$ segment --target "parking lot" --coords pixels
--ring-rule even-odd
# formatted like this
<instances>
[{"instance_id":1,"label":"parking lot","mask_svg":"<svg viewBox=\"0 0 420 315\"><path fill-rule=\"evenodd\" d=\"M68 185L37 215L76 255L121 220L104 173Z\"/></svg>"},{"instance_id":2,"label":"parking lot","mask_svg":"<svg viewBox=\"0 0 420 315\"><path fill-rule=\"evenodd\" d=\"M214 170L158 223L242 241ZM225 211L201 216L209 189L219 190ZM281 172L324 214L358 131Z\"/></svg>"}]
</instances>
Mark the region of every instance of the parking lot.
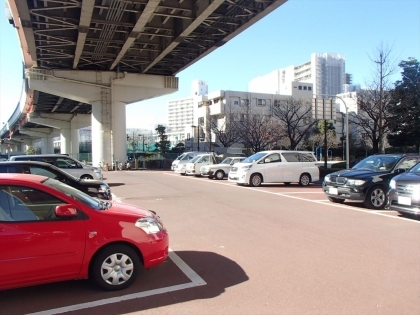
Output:
<instances>
[{"instance_id":1,"label":"parking lot","mask_svg":"<svg viewBox=\"0 0 420 315\"><path fill-rule=\"evenodd\" d=\"M329 202L319 186L312 184L306 188L296 185L264 185L258 188L242 187L224 180L211 180L158 171L122 171L104 173L117 202L125 202L156 211L161 217L170 235L170 256L162 265L142 271L136 283L126 290L115 292L103 292L86 280L63 282L0 292L0 314L247 314L420 314L420 220L402 217L392 210L372 211L357 203L334 204Z\"/></svg>"}]
</instances>

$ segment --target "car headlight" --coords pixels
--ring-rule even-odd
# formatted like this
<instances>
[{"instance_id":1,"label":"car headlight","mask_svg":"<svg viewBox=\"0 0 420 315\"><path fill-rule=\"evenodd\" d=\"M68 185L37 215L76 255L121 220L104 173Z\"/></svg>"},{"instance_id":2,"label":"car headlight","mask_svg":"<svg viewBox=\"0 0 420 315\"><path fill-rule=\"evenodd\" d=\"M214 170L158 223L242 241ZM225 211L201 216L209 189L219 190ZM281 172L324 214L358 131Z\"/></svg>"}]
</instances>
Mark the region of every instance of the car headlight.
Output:
<instances>
[{"instance_id":1,"label":"car headlight","mask_svg":"<svg viewBox=\"0 0 420 315\"><path fill-rule=\"evenodd\" d=\"M324 181L327 182L331 182L330 175L326 175L324 178Z\"/></svg>"},{"instance_id":2,"label":"car headlight","mask_svg":"<svg viewBox=\"0 0 420 315\"><path fill-rule=\"evenodd\" d=\"M248 165L240 167L240 169L244 171L249 170L252 166L252 164Z\"/></svg>"},{"instance_id":3,"label":"car headlight","mask_svg":"<svg viewBox=\"0 0 420 315\"><path fill-rule=\"evenodd\" d=\"M94 167L93 166L92 170L97 173L101 173L101 169Z\"/></svg>"},{"instance_id":4,"label":"car headlight","mask_svg":"<svg viewBox=\"0 0 420 315\"><path fill-rule=\"evenodd\" d=\"M136 221L135 226L142 229L146 234L155 234L161 231L162 230L162 226L152 218L146 217L147 218L142 218Z\"/></svg>"},{"instance_id":5,"label":"car headlight","mask_svg":"<svg viewBox=\"0 0 420 315\"><path fill-rule=\"evenodd\" d=\"M363 185L365 182L365 180L356 180L348 179L347 182L348 185L357 186Z\"/></svg>"},{"instance_id":6,"label":"car headlight","mask_svg":"<svg viewBox=\"0 0 420 315\"><path fill-rule=\"evenodd\" d=\"M396 187L396 181L393 179L391 180L389 185L391 189L395 189Z\"/></svg>"}]
</instances>

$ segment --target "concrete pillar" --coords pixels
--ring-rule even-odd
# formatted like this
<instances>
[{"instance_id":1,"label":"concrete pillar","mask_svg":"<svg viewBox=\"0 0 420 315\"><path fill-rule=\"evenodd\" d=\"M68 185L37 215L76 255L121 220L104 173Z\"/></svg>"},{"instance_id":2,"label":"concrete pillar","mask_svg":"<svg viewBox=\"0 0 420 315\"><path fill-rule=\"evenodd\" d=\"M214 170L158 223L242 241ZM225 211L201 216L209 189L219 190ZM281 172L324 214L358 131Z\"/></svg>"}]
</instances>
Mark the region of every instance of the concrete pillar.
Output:
<instances>
[{"instance_id":1,"label":"concrete pillar","mask_svg":"<svg viewBox=\"0 0 420 315\"><path fill-rule=\"evenodd\" d=\"M41 139L41 152L42 154L46 154L50 153L48 151L48 138L46 137L42 138Z\"/></svg>"},{"instance_id":2,"label":"concrete pillar","mask_svg":"<svg viewBox=\"0 0 420 315\"><path fill-rule=\"evenodd\" d=\"M67 154L71 153L71 133L70 129L65 128L67 129L60 129L60 138L61 144L60 149L62 154Z\"/></svg>"},{"instance_id":3,"label":"concrete pillar","mask_svg":"<svg viewBox=\"0 0 420 315\"><path fill-rule=\"evenodd\" d=\"M47 137L41 138L41 150L42 154L53 154L54 152L54 137L48 136L50 137Z\"/></svg>"},{"instance_id":4,"label":"concrete pillar","mask_svg":"<svg viewBox=\"0 0 420 315\"><path fill-rule=\"evenodd\" d=\"M92 160L93 166L96 166L103 161L111 167L112 166L112 162L118 159L123 162L127 159L126 144L126 107L125 103L114 101L110 107L104 102L94 102L92 105Z\"/></svg>"},{"instance_id":5,"label":"concrete pillar","mask_svg":"<svg viewBox=\"0 0 420 315\"><path fill-rule=\"evenodd\" d=\"M113 146L113 156L115 161L117 159L123 162L127 159L127 148L126 143L127 145L126 122L126 104L121 102L114 101L112 106L113 120L112 136Z\"/></svg>"},{"instance_id":6,"label":"concrete pillar","mask_svg":"<svg viewBox=\"0 0 420 315\"><path fill-rule=\"evenodd\" d=\"M92 132L92 166L98 166L100 162L105 161L112 167L112 161L118 159L123 161L127 158L126 145L126 126L125 121L126 105L175 92L178 90L178 78L169 76L122 73L115 71L94 71L54 70L54 72L48 71L40 78L32 76L29 80L29 88L35 90L84 103L92 104L91 120ZM40 118L33 115L32 119L38 123L54 128L70 128L64 124L60 123L63 117L46 117ZM72 136L71 153L75 154L76 144ZM71 118L71 130L73 130L75 118ZM67 123L69 118L64 118Z\"/></svg>"},{"instance_id":7,"label":"concrete pillar","mask_svg":"<svg viewBox=\"0 0 420 315\"><path fill-rule=\"evenodd\" d=\"M71 132L71 141L70 152L73 157L74 157L78 156L79 150L79 129L73 129L72 127Z\"/></svg>"},{"instance_id":8,"label":"concrete pillar","mask_svg":"<svg viewBox=\"0 0 420 315\"><path fill-rule=\"evenodd\" d=\"M92 166L98 166L100 162L104 161L104 162L109 164L111 156L110 152L110 148L105 145L105 139L107 138L104 134L103 126L102 109L102 104L100 101L92 103L92 115L91 119L92 125ZM107 153L109 150L109 154L104 153L104 147L107 148Z\"/></svg>"}]
</instances>

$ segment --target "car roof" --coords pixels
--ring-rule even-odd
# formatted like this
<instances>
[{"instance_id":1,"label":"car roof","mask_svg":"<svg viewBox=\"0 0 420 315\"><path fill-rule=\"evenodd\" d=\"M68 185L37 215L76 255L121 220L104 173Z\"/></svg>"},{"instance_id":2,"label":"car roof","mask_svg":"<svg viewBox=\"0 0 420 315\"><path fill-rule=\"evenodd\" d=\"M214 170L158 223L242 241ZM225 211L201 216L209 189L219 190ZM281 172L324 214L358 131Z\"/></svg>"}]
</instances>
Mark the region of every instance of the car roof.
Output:
<instances>
[{"instance_id":1,"label":"car roof","mask_svg":"<svg viewBox=\"0 0 420 315\"><path fill-rule=\"evenodd\" d=\"M0 165L15 164L26 164L35 165L44 166L52 168L57 169L56 167L49 163L42 162L38 161L16 161L12 160L14 161L2 161L1 160Z\"/></svg>"},{"instance_id":2,"label":"car roof","mask_svg":"<svg viewBox=\"0 0 420 315\"><path fill-rule=\"evenodd\" d=\"M19 157L71 157L67 154L37 154L35 155L15 155L10 157L10 158Z\"/></svg>"},{"instance_id":3,"label":"car roof","mask_svg":"<svg viewBox=\"0 0 420 315\"><path fill-rule=\"evenodd\" d=\"M39 183L43 182L46 179L48 179L48 177L39 175L28 174L16 173L0 173L0 184L6 184L3 182L16 183L25 183L23 182Z\"/></svg>"}]
</instances>

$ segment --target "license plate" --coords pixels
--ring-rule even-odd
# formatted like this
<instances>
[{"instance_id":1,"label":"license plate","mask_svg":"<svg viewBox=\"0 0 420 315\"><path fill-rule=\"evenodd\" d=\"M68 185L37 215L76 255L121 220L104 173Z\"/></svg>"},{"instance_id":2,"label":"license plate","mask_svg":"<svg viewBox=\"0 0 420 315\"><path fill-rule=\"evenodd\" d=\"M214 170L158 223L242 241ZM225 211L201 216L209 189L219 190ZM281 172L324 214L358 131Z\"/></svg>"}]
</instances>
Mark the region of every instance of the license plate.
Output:
<instances>
[{"instance_id":1,"label":"license plate","mask_svg":"<svg viewBox=\"0 0 420 315\"><path fill-rule=\"evenodd\" d=\"M398 203L402 205L409 205L413 204L411 202L411 198L409 197L405 197L399 196L398 199Z\"/></svg>"},{"instance_id":2,"label":"license plate","mask_svg":"<svg viewBox=\"0 0 420 315\"><path fill-rule=\"evenodd\" d=\"M333 187L330 187L329 189L329 193L333 195L338 195L338 189Z\"/></svg>"}]
</instances>

